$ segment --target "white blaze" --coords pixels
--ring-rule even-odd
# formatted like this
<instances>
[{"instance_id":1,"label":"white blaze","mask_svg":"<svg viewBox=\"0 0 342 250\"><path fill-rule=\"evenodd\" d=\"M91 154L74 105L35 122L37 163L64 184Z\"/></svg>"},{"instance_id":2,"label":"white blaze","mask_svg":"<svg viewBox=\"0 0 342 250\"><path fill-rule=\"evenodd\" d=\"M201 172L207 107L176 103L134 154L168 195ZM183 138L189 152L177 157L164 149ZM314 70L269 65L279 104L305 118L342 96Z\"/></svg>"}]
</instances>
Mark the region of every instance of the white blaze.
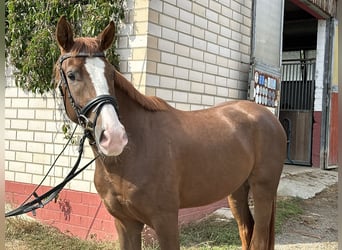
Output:
<instances>
[{"instance_id":1,"label":"white blaze","mask_svg":"<svg viewBox=\"0 0 342 250\"><path fill-rule=\"evenodd\" d=\"M119 120L118 116L113 106L109 104L103 105L103 107L98 118L95 129L95 139L100 151L106 155L113 155L115 156L120 154L127 143L127 139L125 130L123 126ZM108 84L107 80L105 76L105 65L104 61L97 57L87 58L86 59L85 67L92 81L97 96L102 95L110 95L109 91Z\"/></svg>"},{"instance_id":2,"label":"white blaze","mask_svg":"<svg viewBox=\"0 0 342 250\"><path fill-rule=\"evenodd\" d=\"M86 61L85 66L88 73L94 85L94 86L97 96L107 94L105 95L109 95L109 90L107 81L105 77L105 64L103 60L102 60L98 57L94 57L90 58L86 58Z\"/></svg>"}]
</instances>

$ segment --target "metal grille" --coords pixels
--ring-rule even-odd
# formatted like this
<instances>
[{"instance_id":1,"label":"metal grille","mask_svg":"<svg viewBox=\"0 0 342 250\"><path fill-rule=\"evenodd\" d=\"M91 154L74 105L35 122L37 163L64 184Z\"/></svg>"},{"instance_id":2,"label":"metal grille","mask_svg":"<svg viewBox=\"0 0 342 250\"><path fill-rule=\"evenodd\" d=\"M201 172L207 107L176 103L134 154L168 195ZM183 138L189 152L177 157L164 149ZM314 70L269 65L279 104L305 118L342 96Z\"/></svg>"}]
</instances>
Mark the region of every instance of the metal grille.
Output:
<instances>
[{"instance_id":1,"label":"metal grille","mask_svg":"<svg viewBox=\"0 0 342 250\"><path fill-rule=\"evenodd\" d=\"M280 110L287 111L309 111L313 110L314 91L315 67L315 59L308 59L306 60L289 60L283 61L282 68L281 100L280 106Z\"/></svg>"}]
</instances>

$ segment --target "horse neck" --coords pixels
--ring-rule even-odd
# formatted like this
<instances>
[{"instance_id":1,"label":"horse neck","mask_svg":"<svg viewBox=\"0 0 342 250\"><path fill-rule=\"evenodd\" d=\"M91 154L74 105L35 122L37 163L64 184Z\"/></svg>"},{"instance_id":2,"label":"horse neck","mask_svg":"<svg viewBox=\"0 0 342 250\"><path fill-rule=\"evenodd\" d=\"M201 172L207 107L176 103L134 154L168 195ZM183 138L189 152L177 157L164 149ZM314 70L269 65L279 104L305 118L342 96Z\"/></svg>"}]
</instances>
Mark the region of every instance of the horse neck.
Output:
<instances>
[{"instance_id":1,"label":"horse neck","mask_svg":"<svg viewBox=\"0 0 342 250\"><path fill-rule=\"evenodd\" d=\"M134 98L133 98L126 92L123 89L116 87L115 91L117 100L118 100L119 112L120 117L123 118L123 122L128 122L130 117L132 117L136 116L141 113L145 112L144 108L136 102Z\"/></svg>"},{"instance_id":2,"label":"horse neck","mask_svg":"<svg viewBox=\"0 0 342 250\"><path fill-rule=\"evenodd\" d=\"M119 112L122 113L122 116L133 116L133 112L135 114L143 112L144 113L148 112L165 111L169 111L173 108L163 100L157 97L151 96L146 96L141 93L122 75L118 72L116 72L115 75L114 88L115 86L115 94L118 100L119 106L122 107Z\"/></svg>"}]
</instances>

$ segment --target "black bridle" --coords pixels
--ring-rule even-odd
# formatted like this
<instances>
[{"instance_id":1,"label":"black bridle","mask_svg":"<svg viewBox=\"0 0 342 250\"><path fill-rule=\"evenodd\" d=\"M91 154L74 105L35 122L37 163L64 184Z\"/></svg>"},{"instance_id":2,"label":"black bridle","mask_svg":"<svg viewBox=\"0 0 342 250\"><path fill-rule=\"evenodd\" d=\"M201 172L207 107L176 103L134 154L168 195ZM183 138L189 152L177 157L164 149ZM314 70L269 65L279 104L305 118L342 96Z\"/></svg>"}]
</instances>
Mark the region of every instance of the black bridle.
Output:
<instances>
[{"instance_id":1,"label":"black bridle","mask_svg":"<svg viewBox=\"0 0 342 250\"><path fill-rule=\"evenodd\" d=\"M81 52L76 55L69 53L62 55L59 60L59 70L61 79L61 83L59 85L60 92L63 97L65 110L66 110L66 101L61 84L64 84L66 90L68 95L69 100L77 116L78 121L80 125L84 128L85 132L87 132L87 137L93 141L92 133L95 128L98 116L100 113L103 106L107 104L112 104L119 118L118 105L116 98L110 95L101 95L88 102L84 107L80 107L76 102L71 92L68 82L67 78L62 68L62 65L64 61L70 58L74 58L101 57L105 57L103 52L96 53L90 54ZM87 115L91 110L95 113L95 117L92 123L89 119Z\"/></svg>"}]
</instances>

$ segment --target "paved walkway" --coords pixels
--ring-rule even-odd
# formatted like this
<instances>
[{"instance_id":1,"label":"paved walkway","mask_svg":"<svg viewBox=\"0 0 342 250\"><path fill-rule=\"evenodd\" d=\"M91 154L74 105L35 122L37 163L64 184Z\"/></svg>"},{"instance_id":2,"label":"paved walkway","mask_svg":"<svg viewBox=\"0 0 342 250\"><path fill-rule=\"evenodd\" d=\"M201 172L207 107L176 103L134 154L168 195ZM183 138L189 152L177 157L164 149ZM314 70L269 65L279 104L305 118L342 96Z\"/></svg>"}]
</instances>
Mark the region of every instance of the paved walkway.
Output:
<instances>
[{"instance_id":1,"label":"paved walkway","mask_svg":"<svg viewBox=\"0 0 342 250\"><path fill-rule=\"evenodd\" d=\"M315 168L298 166L289 165L285 165L283 171L282 175L281 180L278 187L278 196L287 196L298 197L304 199L308 199L314 197L318 193L319 193L326 188L338 182L338 172L335 170L323 170Z\"/></svg>"}]
</instances>

